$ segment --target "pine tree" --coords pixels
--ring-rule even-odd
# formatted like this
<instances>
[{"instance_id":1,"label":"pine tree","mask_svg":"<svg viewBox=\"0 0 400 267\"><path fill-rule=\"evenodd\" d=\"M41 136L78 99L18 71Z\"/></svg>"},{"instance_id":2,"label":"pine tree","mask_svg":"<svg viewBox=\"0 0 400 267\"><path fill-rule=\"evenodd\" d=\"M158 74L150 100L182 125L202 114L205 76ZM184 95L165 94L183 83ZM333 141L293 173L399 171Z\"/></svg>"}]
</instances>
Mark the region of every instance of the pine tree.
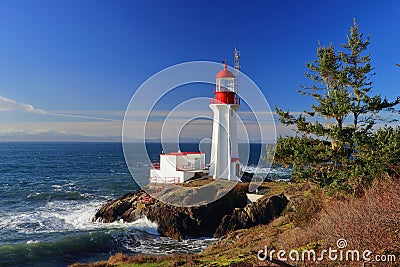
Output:
<instances>
[{"instance_id":1,"label":"pine tree","mask_svg":"<svg viewBox=\"0 0 400 267\"><path fill-rule=\"evenodd\" d=\"M302 86L301 94L313 97L316 103L311 106L311 110L307 111L296 117L289 112L276 108L281 124L296 126L296 137L279 137L277 144L275 162L285 164L292 164L294 168L293 178L307 178L318 182L322 185L337 187L349 187L349 171L354 172L357 164L362 164L357 157L359 146L363 144L374 131L373 126L380 120L385 120L378 114L383 110L394 111L394 107L400 103L400 97L391 102L379 95L371 95L372 85L371 78L374 74L371 65L371 57L366 51L370 42L370 37L364 38L363 34L359 32L359 27L354 19L354 24L351 28L346 43L341 46L343 51L336 52L332 44L326 47L318 43L316 59L306 64L307 69L306 76L313 82L313 86ZM356 186L364 183L360 180Z\"/></svg>"}]
</instances>

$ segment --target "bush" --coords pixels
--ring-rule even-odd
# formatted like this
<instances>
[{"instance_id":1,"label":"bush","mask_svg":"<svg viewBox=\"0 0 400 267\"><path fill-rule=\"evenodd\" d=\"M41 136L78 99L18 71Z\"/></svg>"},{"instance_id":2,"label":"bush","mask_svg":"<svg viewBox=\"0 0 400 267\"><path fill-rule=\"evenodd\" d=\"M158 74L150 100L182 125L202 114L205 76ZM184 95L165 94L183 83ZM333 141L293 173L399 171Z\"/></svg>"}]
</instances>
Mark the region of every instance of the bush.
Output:
<instances>
[{"instance_id":1,"label":"bush","mask_svg":"<svg viewBox=\"0 0 400 267\"><path fill-rule=\"evenodd\" d=\"M310 194L307 195L304 199L294 206L294 212L290 216L291 219L294 225L300 227L304 227L308 225L313 223L316 219L323 206L322 201L322 193L319 191L312 190Z\"/></svg>"}]
</instances>

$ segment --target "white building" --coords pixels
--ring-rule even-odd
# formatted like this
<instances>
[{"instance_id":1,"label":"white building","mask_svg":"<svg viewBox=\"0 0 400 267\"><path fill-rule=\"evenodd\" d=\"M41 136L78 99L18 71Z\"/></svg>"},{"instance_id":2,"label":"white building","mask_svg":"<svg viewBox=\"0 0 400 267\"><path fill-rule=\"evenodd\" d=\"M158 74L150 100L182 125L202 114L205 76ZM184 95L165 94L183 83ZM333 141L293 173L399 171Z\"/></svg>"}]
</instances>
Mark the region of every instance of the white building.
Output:
<instances>
[{"instance_id":1,"label":"white building","mask_svg":"<svg viewBox=\"0 0 400 267\"><path fill-rule=\"evenodd\" d=\"M153 163L153 167L150 171L150 183L161 183L165 184L170 183L182 183L186 181L194 176L196 172L202 172L206 171L207 167L205 163L205 154L202 152L175 152L167 154L160 154L160 163Z\"/></svg>"}]
</instances>

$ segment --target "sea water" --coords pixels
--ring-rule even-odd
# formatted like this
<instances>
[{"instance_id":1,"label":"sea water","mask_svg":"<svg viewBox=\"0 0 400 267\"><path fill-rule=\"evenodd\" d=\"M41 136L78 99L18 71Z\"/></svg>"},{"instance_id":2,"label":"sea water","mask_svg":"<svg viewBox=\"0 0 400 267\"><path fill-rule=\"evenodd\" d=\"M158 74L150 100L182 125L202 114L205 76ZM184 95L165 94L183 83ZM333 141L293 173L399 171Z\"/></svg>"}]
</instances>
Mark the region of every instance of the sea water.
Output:
<instances>
[{"instance_id":1,"label":"sea water","mask_svg":"<svg viewBox=\"0 0 400 267\"><path fill-rule=\"evenodd\" d=\"M184 253L198 253L215 240L211 238L191 239L180 242L158 235L156 224L144 218L131 223L120 221L108 224L91 222L96 210L109 200L119 197L138 188L125 163L121 143L27 143L19 142L17 143L0 143L0 266L66 266L71 263L104 260L116 252L122 252L128 254L144 253L153 254ZM148 177L150 160L156 162L163 147L157 143L147 144L147 152L141 150L142 144L129 144L137 147L135 155L134 174L138 177ZM257 160L260 156L260 152L251 152L254 163L249 162L243 167L252 170L263 168L257 165ZM273 169L273 177L286 179L290 174L286 169ZM181 151L199 151L199 144L184 144Z\"/></svg>"}]
</instances>

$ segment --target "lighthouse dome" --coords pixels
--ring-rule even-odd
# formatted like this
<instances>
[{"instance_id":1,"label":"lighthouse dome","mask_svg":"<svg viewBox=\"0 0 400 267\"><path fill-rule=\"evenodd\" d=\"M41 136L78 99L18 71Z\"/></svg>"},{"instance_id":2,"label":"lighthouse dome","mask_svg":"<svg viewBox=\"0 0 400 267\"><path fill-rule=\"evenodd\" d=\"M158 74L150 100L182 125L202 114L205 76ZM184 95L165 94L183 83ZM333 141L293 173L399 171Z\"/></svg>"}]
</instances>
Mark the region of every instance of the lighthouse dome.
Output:
<instances>
[{"instance_id":1,"label":"lighthouse dome","mask_svg":"<svg viewBox=\"0 0 400 267\"><path fill-rule=\"evenodd\" d=\"M224 65L224 69L219 72L216 76L216 78L235 78L235 75L234 77L233 73L228 70L227 71L227 67L225 63Z\"/></svg>"}]
</instances>

